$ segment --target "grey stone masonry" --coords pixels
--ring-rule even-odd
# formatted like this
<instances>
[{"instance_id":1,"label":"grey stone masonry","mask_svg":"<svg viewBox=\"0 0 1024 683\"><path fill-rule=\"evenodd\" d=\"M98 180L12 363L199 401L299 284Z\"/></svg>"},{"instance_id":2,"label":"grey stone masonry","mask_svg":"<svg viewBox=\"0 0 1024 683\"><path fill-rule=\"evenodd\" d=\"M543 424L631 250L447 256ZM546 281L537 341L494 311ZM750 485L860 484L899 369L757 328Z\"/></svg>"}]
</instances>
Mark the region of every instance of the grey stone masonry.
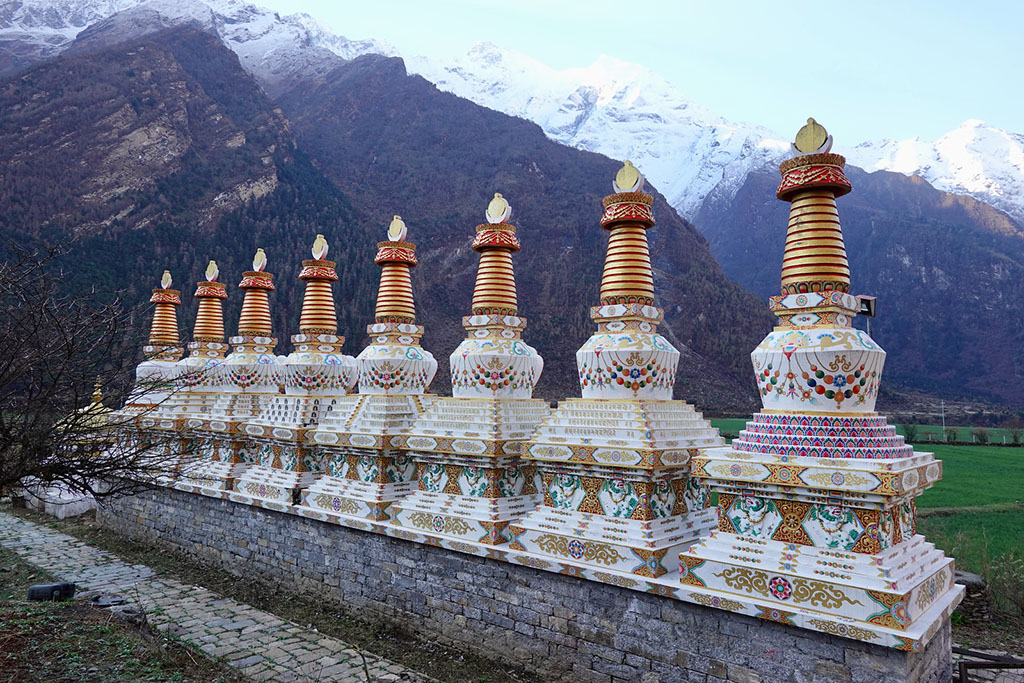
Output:
<instances>
[{"instance_id":1,"label":"grey stone masonry","mask_svg":"<svg viewBox=\"0 0 1024 683\"><path fill-rule=\"evenodd\" d=\"M31 564L44 569L61 579L76 582L78 590L118 594L145 611L149 622L156 628L181 638L214 657L221 657L250 679L272 681L366 683L368 672L371 681L420 681L424 683L431 680L385 659L361 652L342 642L252 607L218 595L204 588L157 576L147 566L126 563L115 555L90 546L72 537L0 511L0 545L16 553Z\"/></svg>"},{"instance_id":2,"label":"grey stone masonry","mask_svg":"<svg viewBox=\"0 0 1024 683\"><path fill-rule=\"evenodd\" d=\"M711 683L726 681L864 682L949 681L951 677L950 630L948 622L921 653L910 653L604 584L228 501L169 489L160 489L104 503L97 517L107 527L211 562L236 575L339 605L368 618L394 623L411 632L538 672L545 680L661 683L680 681Z\"/></svg>"}]
</instances>

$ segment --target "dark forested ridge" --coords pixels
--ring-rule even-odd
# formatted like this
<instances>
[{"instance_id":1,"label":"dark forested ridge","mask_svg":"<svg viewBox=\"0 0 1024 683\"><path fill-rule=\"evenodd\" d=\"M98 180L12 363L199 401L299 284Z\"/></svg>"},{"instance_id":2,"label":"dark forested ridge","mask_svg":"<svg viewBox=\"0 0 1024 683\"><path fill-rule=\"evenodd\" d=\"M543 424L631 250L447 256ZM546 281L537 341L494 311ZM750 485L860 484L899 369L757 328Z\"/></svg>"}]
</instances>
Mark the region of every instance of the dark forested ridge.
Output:
<instances>
[{"instance_id":1,"label":"dark forested ridge","mask_svg":"<svg viewBox=\"0 0 1024 683\"><path fill-rule=\"evenodd\" d=\"M277 182L275 158L286 161L292 142L283 119L239 65L233 54L223 49L215 38L195 30L169 31L147 40L90 54L62 57L29 70L0 85L0 219L0 229L38 235L45 231L52 234L119 233L122 229L169 224L193 227L212 227L225 214L272 191Z\"/></svg>"},{"instance_id":2,"label":"dark forested ridge","mask_svg":"<svg viewBox=\"0 0 1024 683\"><path fill-rule=\"evenodd\" d=\"M129 298L143 303L165 267L183 292L182 333L188 336L195 307L190 296L209 258L217 259L231 296L226 305L228 331L233 330L242 298L234 288L258 246L266 250L277 287L271 298L279 354L291 350L286 337L296 331L302 287L296 276L316 233L326 234L341 279L336 289L340 327L353 354L364 346L379 275L372 256L393 214L404 216L421 262L414 275L419 317L427 329L423 342L441 362L433 391L448 392L447 356L463 336L460 320L469 310L477 256L468 246L490 196L498 190L510 200L524 249L514 257L522 314L530 320L525 337L547 360L537 395L551 399L577 394L574 353L594 328L587 313L597 300L606 236L597 223L619 161L551 143L537 126L439 91L420 77L407 75L401 60L368 55L299 81L272 102L216 37L184 26L111 47L81 44L67 54L0 81L0 233L28 243L72 243L62 281L68 288L128 289ZM887 386L1022 406L1016 387L1024 367L1024 241L1020 227L985 204L936 191L921 180L849 169L855 192L839 201L857 292L880 296L874 335L888 351ZM748 354L772 323L762 298L776 292L788 205L774 199L775 175L754 174L730 202L708 201L698 218L703 234L678 216L655 190L657 224L650 235L658 298L667 315L661 329L682 353L677 394L713 411L748 411L754 402Z\"/></svg>"},{"instance_id":3,"label":"dark forested ridge","mask_svg":"<svg viewBox=\"0 0 1024 683\"><path fill-rule=\"evenodd\" d=\"M392 214L401 214L410 227L410 239L419 245L421 266L413 273L420 315L428 330L427 344L443 361L463 336L459 316L468 314L477 258L468 245L491 195L498 190L510 201L524 250L514 256L521 312L530 320L525 336L544 356L547 364L537 393L548 398L576 394L574 352L594 330L588 308L596 303L607 235L597 226L602 211L601 198L611 192L611 182L621 162L554 143L535 124L501 114L439 90L421 77L407 75L401 59L365 56L339 66L323 78L299 84L278 98L301 147L307 149L318 165L369 216L380 235ZM650 234L658 300L667 313L661 329L682 352L678 394L708 406L749 406L749 353L772 323L763 304L725 277L700 233L675 213L655 190L657 224Z\"/></svg>"},{"instance_id":4,"label":"dark forested ridge","mask_svg":"<svg viewBox=\"0 0 1024 683\"><path fill-rule=\"evenodd\" d=\"M422 264L414 272L419 318L428 327L424 342L442 364L432 389L448 392L447 356L463 336L461 317L468 313L477 257L468 247L491 194L501 190L512 202L524 249L515 257L522 313L531 321L525 337L546 357L546 369L537 393L550 400L577 393L574 353L594 328L587 311L596 301L606 236L596 223L619 162L552 143L537 127L440 92L421 78L407 76L401 61L370 57L343 64L321 83L302 83L281 99L291 123L214 37L184 26L139 41L73 54L37 66L0 85L3 110L0 195L6 207L0 227L5 234L49 242L75 239L65 278L68 287L128 288L130 298L144 301L166 267L187 299L179 318L187 335L195 307L188 298L208 259L216 259L231 294L226 306L228 330L233 329L242 297L234 288L257 246L265 248L278 287L271 299L279 354L288 352L287 335L295 333L302 288L295 275L317 231L326 235L341 279L336 288L340 327L353 354L365 344L379 274L371 259L393 213L404 215ZM678 394L717 409L748 410L753 396L746 355L771 323L760 302L725 277L700 234L657 196L657 225L651 234L658 292L668 320L661 330L683 351Z\"/></svg>"},{"instance_id":5,"label":"dark forested ridge","mask_svg":"<svg viewBox=\"0 0 1024 683\"><path fill-rule=\"evenodd\" d=\"M225 307L229 331L236 322L242 294L234 289L257 247L266 249L278 289L272 295L275 330L284 343L293 332L303 289L296 275L318 231L332 242L331 257L338 259L344 305L339 307L340 325L350 334L349 351L358 351L365 337L364 326L372 313L376 268L371 261L375 242L342 192L322 175L295 144L283 115L241 68L235 55L206 33L186 28L167 31L132 43L62 58L37 66L0 85L0 232L28 244L70 244L71 252L62 262L63 281L69 289L128 290L128 300L146 301L164 268L170 269L185 301L179 316L187 338L195 308L190 296L209 259L217 260L230 295Z\"/></svg>"}]
</instances>

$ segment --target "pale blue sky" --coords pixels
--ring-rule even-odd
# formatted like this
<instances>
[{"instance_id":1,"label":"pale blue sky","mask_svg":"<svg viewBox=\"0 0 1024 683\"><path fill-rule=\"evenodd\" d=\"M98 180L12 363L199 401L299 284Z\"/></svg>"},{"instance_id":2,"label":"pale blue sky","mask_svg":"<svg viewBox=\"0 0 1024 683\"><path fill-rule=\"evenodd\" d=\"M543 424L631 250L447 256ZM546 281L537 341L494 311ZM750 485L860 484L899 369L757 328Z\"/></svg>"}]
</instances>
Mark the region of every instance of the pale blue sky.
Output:
<instances>
[{"instance_id":1,"label":"pale blue sky","mask_svg":"<svg viewBox=\"0 0 1024 683\"><path fill-rule=\"evenodd\" d=\"M608 2L604 0L508 0L502 3L485 0L252 0L282 13L307 12L347 38L372 38L387 41L404 53L441 57L464 53L476 42L488 41L523 53L556 68L588 65L602 53L645 65L670 80L691 99L732 120L762 124L788 136L811 114L827 126L840 144L851 145L867 139L920 137L931 140L972 117L1014 132L1024 132L1024 2L954 1L913 2L829 1Z\"/></svg>"}]
</instances>

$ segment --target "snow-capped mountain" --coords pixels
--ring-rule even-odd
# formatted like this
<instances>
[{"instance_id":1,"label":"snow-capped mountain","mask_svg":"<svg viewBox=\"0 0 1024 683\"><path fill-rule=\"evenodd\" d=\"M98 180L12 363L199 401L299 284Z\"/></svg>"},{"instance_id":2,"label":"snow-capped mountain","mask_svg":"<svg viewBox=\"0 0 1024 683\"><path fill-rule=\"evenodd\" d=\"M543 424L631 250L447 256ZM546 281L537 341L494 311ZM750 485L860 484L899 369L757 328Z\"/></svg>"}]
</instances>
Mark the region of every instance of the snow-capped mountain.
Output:
<instances>
[{"instance_id":1,"label":"snow-capped mountain","mask_svg":"<svg viewBox=\"0 0 1024 683\"><path fill-rule=\"evenodd\" d=\"M41 49L48 47L56 52L72 40L81 31L93 23L118 12L140 4L138 0L25 0L4 3L0 8L0 30L6 40L20 39L38 44Z\"/></svg>"},{"instance_id":2,"label":"snow-capped mountain","mask_svg":"<svg viewBox=\"0 0 1024 683\"><path fill-rule=\"evenodd\" d=\"M750 171L776 161L786 153L790 144L764 127L731 123L685 97L678 89L646 67L603 56L588 67L556 70L521 54L483 42L462 57L446 64L419 57L405 59L410 71L424 76L440 88L498 111L535 121L551 139L574 147L633 161L684 217L692 218L711 191L735 191Z\"/></svg>"},{"instance_id":3,"label":"snow-capped mountain","mask_svg":"<svg viewBox=\"0 0 1024 683\"><path fill-rule=\"evenodd\" d=\"M567 145L634 162L684 217L693 219L708 198L728 202L752 171L771 168L790 151L787 139L761 126L732 123L688 99L678 88L643 66L603 56L588 67L555 70L527 56L483 42L463 56L447 61L404 55L407 68L445 90L492 109L536 122L550 138ZM366 53L397 55L393 47L375 40L355 41L332 33L307 14L281 15L238 0L21 0L0 5L0 73L56 54L72 45L115 42L180 23L192 21L216 33L272 96L288 86L294 76L326 73L341 59L350 59ZM851 163L869 170L888 170L922 177L939 189L971 195L1004 211L1024 226L1024 136L997 129L978 121L969 121L932 143L919 140L867 142L842 149Z\"/></svg>"},{"instance_id":4,"label":"snow-capped mountain","mask_svg":"<svg viewBox=\"0 0 1024 683\"><path fill-rule=\"evenodd\" d=\"M992 127L979 120L969 120L933 142L923 141L918 138L900 141L885 140L876 142L865 142L845 152L850 162L867 170L884 170L922 177L936 188L953 193L970 195L1005 212L1024 226L1024 136Z\"/></svg>"},{"instance_id":5,"label":"snow-capped mountain","mask_svg":"<svg viewBox=\"0 0 1024 683\"><path fill-rule=\"evenodd\" d=\"M183 23L194 23L217 34L238 56L244 68L255 76L272 93L285 81L297 73L317 73L332 66L332 55L347 60L366 53L394 55L395 49L379 41L355 41L332 33L307 14L282 15L238 0L24 0L0 6L0 52L19 50L29 56L47 57L69 48L76 39L79 46L114 43ZM0 58L0 71L4 65Z\"/></svg>"}]
</instances>

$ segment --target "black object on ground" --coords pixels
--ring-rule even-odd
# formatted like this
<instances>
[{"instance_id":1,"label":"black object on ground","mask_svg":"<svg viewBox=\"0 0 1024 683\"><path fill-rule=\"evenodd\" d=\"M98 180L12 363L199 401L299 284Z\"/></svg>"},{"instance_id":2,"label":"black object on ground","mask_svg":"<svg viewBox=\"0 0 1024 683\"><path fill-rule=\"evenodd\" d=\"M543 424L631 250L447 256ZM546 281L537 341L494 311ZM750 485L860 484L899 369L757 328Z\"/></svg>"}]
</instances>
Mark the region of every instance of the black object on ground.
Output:
<instances>
[{"instance_id":1,"label":"black object on ground","mask_svg":"<svg viewBox=\"0 0 1024 683\"><path fill-rule=\"evenodd\" d=\"M70 599L74 596L76 588L76 584L72 582L58 582L60 583L43 584L39 584L29 587L28 592L28 599L38 601L61 601Z\"/></svg>"}]
</instances>

